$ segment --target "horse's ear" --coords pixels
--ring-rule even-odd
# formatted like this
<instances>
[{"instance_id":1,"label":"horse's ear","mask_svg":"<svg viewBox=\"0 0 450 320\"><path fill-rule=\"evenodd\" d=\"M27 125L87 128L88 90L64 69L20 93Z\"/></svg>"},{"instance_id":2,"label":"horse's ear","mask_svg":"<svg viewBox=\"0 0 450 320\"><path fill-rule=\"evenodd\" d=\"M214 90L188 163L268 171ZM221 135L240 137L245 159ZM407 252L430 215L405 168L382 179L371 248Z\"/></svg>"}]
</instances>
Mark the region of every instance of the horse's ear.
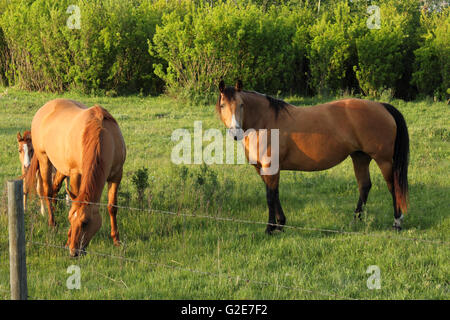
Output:
<instances>
[{"instance_id":1,"label":"horse's ear","mask_svg":"<svg viewBox=\"0 0 450 320\"><path fill-rule=\"evenodd\" d=\"M236 91L240 92L243 88L243 84L241 80L237 80L235 86Z\"/></svg>"},{"instance_id":2,"label":"horse's ear","mask_svg":"<svg viewBox=\"0 0 450 320\"><path fill-rule=\"evenodd\" d=\"M73 202L76 198L76 197L68 188L66 184L66 191L69 196Z\"/></svg>"},{"instance_id":3,"label":"horse's ear","mask_svg":"<svg viewBox=\"0 0 450 320\"><path fill-rule=\"evenodd\" d=\"M225 84L224 80L221 80L219 84L219 90L222 94L224 92L225 88Z\"/></svg>"},{"instance_id":4,"label":"horse's ear","mask_svg":"<svg viewBox=\"0 0 450 320\"><path fill-rule=\"evenodd\" d=\"M31 132L29 131L25 131L23 136L23 140L30 141L30 142L32 141L31 136Z\"/></svg>"},{"instance_id":5,"label":"horse's ear","mask_svg":"<svg viewBox=\"0 0 450 320\"><path fill-rule=\"evenodd\" d=\"M17 141L19 142L23 140L22 136L21 135L19 131L17 134Z\"/></svg>"}]
</instances>

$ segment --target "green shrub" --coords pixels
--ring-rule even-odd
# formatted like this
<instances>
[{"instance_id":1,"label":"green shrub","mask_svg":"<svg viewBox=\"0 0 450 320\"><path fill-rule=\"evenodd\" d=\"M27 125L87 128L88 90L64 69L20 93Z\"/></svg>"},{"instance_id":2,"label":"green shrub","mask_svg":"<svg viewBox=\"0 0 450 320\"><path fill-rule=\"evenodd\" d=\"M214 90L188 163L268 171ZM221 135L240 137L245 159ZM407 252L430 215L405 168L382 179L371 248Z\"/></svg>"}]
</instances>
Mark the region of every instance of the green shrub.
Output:
<instances>
[{"instance_id":1,"label":"green shrub","mask_svg":"<svg viewBox=\"0 0 450 320\"><path fill-rule=\"evenodd\" d=\"M310 82L312 87L319 93L334 93L341 89L345 89L348 67L352 53L352 44L349 35L351 31L351 21L350 8L347 2L341 1L336 6L331 13L325 10L322 15L310 29L311 38L311 42L308 48L308 57L310 64L311 75Z\"/></svg>"},{"instance_id":2,"label":"green shrub","mask_svg":"<svg viewBox=\"0 0 450 320\"><path fill-rule=\"evenodd\" d=\"M450 53L450 11L448 8L440 13L434 13L430 14L424 13L422 16L422 24L426 30L420 48L414 51L415 57L413 78L411 82L418 87L419 93L423 95L434 96L443 99L448 98L447 90L450 88L450 65L449 61Z\"/></svg>"},{"instance_id":3,"label":"green shrub","mask_svg":"<svg viewBox=\"0 0 450 320\"><path fill-rule=\"evenodd\" d=\"M302 0L155 0L0 0L0 83L16 84L25 89L55 91L73 90L89 93L93 92L112 96L135 92L157 94L165 90L172 96L189 99L193 102L208 103L217 97L217 85L220 79L232 84L238 78L244 81L245 88L275 95L283 94L336 93L351 92L357 89L369 96L393 96L412 99L416 89L420 94L445 98L450 90L449 42L449 8L423 14L434 18L421 21L418 0L322 1L319 12L317 2ZM368 15L366 11L369 5L378 5L381 9L381 29L370 30L366 25ZM66 13L70 4L79 6L81 15L81 29L69 29L66 23L71 13Z\"/></svg>"},{"instance_id":4,"label":"green shrub","mask_svg":"<svg viewBox=\"0 0 450 320\"><path fill-rule=\"evenodd\" d=\"M97 91L134 92L141 90L152 94L161 91L162 83L153 73L153 63L158 62L147 54L147 40L152 37L163 10L162 0L153 4L151 0L131 1L109 0L75 1L63 0L59 1L45 0L28 1L24 0L12 0L1 18L1 24L8 42L12 57L13 81L22 87L32 90L62 91L68 89L75 89L85 92ZM69 5L76 5L80 7L81 29L71 29L66 25L70 15L67 11Z\"/></svg>"},{"instance_id":5,"label":"green shrub","mask_svg":"<svg viewBox=\"0 0 450 320\"><path fill-rule=\"evenodd\" d=\"M296 68L303 68L303 38L297 33L297 26L302 20L298 18L301 13L294 13L286 7L271 7L266 11L260 6L249 3L241 3L237 6L234 1L219 3L211 8L187 4L184 11L175 11L164 15L161 26L157 26L155 36L150 46L151 55L164 59L168 65L158 64L155 69L156 74L164 80L171 94L191 98L197 95L204 97L216 92L218 82L222 77L229 83L238 78L242 80L247 88L270 93L286 92L295 87L295 76L303 77Z\"/></svg>"},{"instance_id":6,"label":"green shrub","mask_svg":"<svg viewBox=\"0 0 450 320\"><path fill-rule=\"evenodd\" d=\"M393 1L384 1L380 2L381 24L380 29L372 29L366 28L364 32L356 39L356 43L358 62L354 67L360 87L365 95L372 96L378 96L387 90L392 92L398 96L405 96L409 95L408 88L409 79L411 75L412 53L416 46L418 9L414 1L407 0L400 4Z\"/></svg>"},{"instance_id":7,"label":"green shrub","mask_svg":"<svg viewBox=\"0 0 450 320\"><path fill-rule=\"evenodd\" d=\"M136 190L137 194L137 199L140 206L142 207L145 196L145 192L146 190L149 186L149 181L148 168L143 167L139 169L133 174L132 178L132 182Z\"/></svg>"}]
</instances>

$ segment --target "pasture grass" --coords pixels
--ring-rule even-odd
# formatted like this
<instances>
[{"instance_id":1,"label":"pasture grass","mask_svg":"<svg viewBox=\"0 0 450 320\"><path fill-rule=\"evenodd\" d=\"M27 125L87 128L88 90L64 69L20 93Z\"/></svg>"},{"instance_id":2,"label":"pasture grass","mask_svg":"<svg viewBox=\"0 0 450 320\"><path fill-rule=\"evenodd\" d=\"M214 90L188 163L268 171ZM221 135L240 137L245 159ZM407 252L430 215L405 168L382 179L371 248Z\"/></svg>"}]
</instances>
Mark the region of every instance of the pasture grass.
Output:
<instances>
[{"instance_id":1,"label":"pasture grass","mask_svg":"<svg viewBox=\"0 0 450 320\"><path fill-rule=\"evenodd\" d=\"M37 200L32 201L26 215L27 260L29 296L33 299L388 299L449 299L449 229L450 112L447 104L428 100L412 102L389 101L402 112L408 124L411 142L410 189L410 208L400 234L391 230L393 219L391 198L376 163L371 164L372 189L362 221L354 221L353 213L359 195L350 158L328 171L310 173L285 171L281 173L280 197L289 225L307 228L319 228L353 232L359 234L346 234L292 229L270 236L264 235L264 224L237 223L182 215L193 214L264 222L268 219L264 185L251 165L174 165L170 159L172 148L171 134L174 129L185 128L193 132L194 121L203 120L203 129L216 128L225 131L212 106L193 106L164 97L98 97L67 93L62 95L24 92L13 88L0 88L0 231L0 298L9 300L9 276L6 181L20 176L16 133L29 128L34 113L48 100L62 96L80 101L89 106L97 103L108 109L120 124L127 146L127 157L119 197L119 205L170 211L181 215L119 208L118 223L123 246L114 247L110 238L109 214L102 208L103 225L91 242L86 256L76 259L69 258L68 251L62 248L66 241L69 224L67 219L68 209L62 201L58 203L56 214L57 228L47 227L47 218L40 215ZM145 195L145 203L138 203L136 191L132 183L132 175L141 168L148 168L150 186ZM69 290L66 286L69 265L78 265L81 269L81 290ZM370 290L367 286L367 267L377 264L381 271L381 290ZM314 105L330 99L293 97L285 99L297 105ZM403 239L437 239L441 244ZM106 203L106 191L101 201Z\"/></svg>"}]
</instances>

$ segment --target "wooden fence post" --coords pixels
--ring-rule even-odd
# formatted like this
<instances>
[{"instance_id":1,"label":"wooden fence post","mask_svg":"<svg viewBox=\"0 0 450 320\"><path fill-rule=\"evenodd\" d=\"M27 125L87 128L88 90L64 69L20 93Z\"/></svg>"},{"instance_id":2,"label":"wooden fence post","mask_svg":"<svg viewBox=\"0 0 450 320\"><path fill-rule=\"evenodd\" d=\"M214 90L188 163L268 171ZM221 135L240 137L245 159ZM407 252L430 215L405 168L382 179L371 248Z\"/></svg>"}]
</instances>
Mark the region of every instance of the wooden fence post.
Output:
<instances>
[{"instance_id":1,"label":"wooden fence post","mask_svg":"<svg viewBox=\"0 0 450 320\"><path fill-rule=\"evenodd\" d=\"M23 192L23 180L16 180L7 182L8 196L8 216L9 238L10 275L11 300L26 300L28 295L27 283L26 260L25 224L24 223Z\"/></svg>"}]
</instances>

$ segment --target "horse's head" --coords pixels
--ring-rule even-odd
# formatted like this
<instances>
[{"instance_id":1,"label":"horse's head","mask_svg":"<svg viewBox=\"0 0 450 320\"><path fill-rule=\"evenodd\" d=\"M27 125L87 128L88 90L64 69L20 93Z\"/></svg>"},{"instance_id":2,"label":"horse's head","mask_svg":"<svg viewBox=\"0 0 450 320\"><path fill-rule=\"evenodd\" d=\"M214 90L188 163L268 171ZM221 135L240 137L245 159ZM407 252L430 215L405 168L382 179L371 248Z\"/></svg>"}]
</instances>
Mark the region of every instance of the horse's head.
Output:
<instances>
[{"instance_id":1,"label":"horse's head","mask_svg":"<svg viewBox=\"0 0 450 320\"><path fill-rule=\"evenodd\" d=\"M22 174L25 174L27 170L30 165L34 150L33 148L31 136L31 132L29 131L25 131L23 135L23 137L20 132L17 133L17 137L18 147L19 156L22 168Z\"/></svg>"},{"instance_id":2,"label":"horse's head","mask_svg":"<svg viewBox=\"0 0 450 320\"><path fill-rule=\"evenodd\" d=\"M229 133L235 140L239 140L243 139L244 135L243 129L244 115L244 103L243 99L241 95L242 89L242 83L239 79L234 87L226 87L224 81L222 80L219 85L220 95L217 102L216 109L222 121L227 128Z\"/></svg>"},{"instance_id":3,"label":"horse's head","mask_svg":"<svg viewBox=\"0 0 450 320\"><path fill-rule=\"evenodd\" d=\"M73 194L68 191L69 194L73 201L69 214L70 228L68 234L68 245L70 250L70 254L72 257L76 257L81 254L85 253L85 250L92 238L100 228L102 224L102 219L100 214L98 205L92 204L87 204L80 201L78 203Z\"/></svg>"}]
</instances>

